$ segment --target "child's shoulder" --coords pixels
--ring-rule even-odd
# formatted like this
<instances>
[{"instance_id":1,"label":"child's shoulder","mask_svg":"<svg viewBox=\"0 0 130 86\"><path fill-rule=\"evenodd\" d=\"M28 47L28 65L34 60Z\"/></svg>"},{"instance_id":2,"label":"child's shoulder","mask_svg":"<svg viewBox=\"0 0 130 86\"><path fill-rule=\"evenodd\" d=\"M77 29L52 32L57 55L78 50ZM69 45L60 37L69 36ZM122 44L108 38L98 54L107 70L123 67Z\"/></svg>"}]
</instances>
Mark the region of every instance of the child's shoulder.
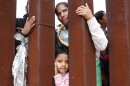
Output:
<instances>
[{"instance_id":1,"label":"child's shoulder","mask_svg":"<svg viewBox=\"0 0 130 86\"><path fill-rule=\"evenodd\" d=\"M57 78L62 76L63 75L59 73L54 76L56 78Z\"/></svg>"},{"instance_id":2,"label":"child's shoulder","mask_svg":"<svg viewBox=\"0 0 130 86\"><path fill-rule=\"evenodd\" d=\"M68 72L64 74L59 73L54 76L56 78L65 77L69 77L69 72Z\"/></svg>"}]
</instances>

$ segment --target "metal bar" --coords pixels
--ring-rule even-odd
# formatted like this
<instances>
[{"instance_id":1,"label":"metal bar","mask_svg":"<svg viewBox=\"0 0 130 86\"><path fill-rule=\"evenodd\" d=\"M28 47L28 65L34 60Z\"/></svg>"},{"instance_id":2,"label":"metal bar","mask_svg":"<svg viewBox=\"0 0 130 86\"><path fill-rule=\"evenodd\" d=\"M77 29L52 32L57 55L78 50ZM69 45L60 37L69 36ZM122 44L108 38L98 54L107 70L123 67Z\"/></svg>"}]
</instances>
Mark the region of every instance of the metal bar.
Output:
<instances>
[{"instance_id":1,"label":"metal bar","mask_svg":"<svg viewBox=\"0 0 130 86\"><path fill-rule=\"evenodd\" d=\"M96 70L95 65L96 67L95 61L96 61L94 48L93 45L91 38L86 22L83 17L79 17L75 12L76 12L76 8L82 4L85 5L86 1L92 10L93 1L91 0L78 0L72 1L74 0L69 0L69 38L69 45L70 45L69 49L70 61L69 66L70 64L70 86L96 86Z\"/></svg>"},{"instance_id":2,"label":"metal bar","mask_svg":"<svg viewBox=\"0 0 130 86\"><path fill-rule=\"evenodd\" d=\"M116 0L108 0L105 2L107 2L106 6L107 6L108 28L109 40L109 50L110 62L109 60L110 66L110 86L130 86L130 51L129 53L130 49L130 28L129 30L130 24L129 25L130 19L130 5L127 3L130 3L130 0L124 0L120 1Z\"/></svg>"},{"instance_id":3,"label":"metal bar","mask_svg":"<svg viewBox=\"0 0 130 86\"><path fill-rule=\"evenodd\" d=\"M55 50L55 37L54 20L54 0L30 0L29 5L30 7L29 12L29 16L36 16L36 28L35 26L34 30L29 37L29 59L28 57L29 63L29 68L28 81L28 85L31 86L52 86L54 85L53 80L54 72L54 68Z\"/></svg>"},{"instance_id":4,"label":"metal bar","mask_svg":"<svg viewBox=\"0 0 130 86\"><path fill-rule=\"evenodd\" d=\"M16 14L16 1L14 0L9 0L11 1L5 0L0 0L0 18L1 16L0 23L0 82L1 80L0 85L3 86L13 86L13 78L11 72L12 65L13 59L15 52L15 42L14 38L15 30Z\"/></svg>"}]
</instances>

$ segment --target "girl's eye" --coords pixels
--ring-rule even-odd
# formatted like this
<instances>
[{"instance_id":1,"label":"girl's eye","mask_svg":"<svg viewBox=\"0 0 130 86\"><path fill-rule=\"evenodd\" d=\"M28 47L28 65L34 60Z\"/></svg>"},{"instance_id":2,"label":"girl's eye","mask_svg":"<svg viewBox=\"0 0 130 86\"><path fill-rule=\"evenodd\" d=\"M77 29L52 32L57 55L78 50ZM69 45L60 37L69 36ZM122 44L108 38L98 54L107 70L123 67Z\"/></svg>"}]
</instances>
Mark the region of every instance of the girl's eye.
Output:
<instances>
[{"instance_id":1,"label":"girl's eye","mask_svg":"<svg viewBox=\"0 0 130 86\"><path fill-rule=\"evenodd\" d=\"M62 62L60 59L58 62Z\"/></svg>"},{"instance_id":2,"label":"girl's eye","mask_svg":"<svg viewBox=\"0 0 130 86\"><path fill-rule=\"evenodd\" d=\"M64 61L67 63L69 63L69 61Z\"/></svg>"}]
</instances>

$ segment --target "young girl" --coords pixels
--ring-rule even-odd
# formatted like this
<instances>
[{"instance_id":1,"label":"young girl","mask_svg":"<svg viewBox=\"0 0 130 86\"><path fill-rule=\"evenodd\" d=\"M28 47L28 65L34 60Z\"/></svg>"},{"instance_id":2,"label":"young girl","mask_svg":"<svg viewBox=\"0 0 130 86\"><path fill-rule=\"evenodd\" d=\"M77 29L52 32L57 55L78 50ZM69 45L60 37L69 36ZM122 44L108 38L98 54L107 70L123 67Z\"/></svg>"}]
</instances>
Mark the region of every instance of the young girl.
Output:
<instances>
[{"instance_id":1,"label":"young girl","mask_svg":"<svg viewBox=\"0 0 130 86\"><path fill-rule=\"evenodd\" d=\"M59 51L56 53L56 57L54 65L55 63L55 74L54 78L55 82L55 86L69 86L69 64L68 53L65 51Z\"/></svg>"}]
</instances>

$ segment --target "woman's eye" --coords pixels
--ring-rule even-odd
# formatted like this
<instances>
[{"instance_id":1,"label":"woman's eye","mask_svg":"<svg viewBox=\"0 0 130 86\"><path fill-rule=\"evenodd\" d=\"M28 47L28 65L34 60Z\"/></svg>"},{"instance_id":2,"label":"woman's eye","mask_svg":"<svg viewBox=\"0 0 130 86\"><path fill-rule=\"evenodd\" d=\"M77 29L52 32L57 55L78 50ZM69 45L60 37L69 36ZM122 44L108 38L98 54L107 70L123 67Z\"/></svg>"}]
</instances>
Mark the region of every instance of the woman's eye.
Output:
<instances>
[{"instance_id":1,"label":"woman's eye","mask_svg":"<svg viewBox=\"0 0 130 86\"><path fill-rule=\"evenodd\" d=\"M59 60L58 62L63 62Z\"/></svg>"},{"instance_id":2,"label":"woman's eye","mask_svg":"<svg viewBox=\"0 0 130 86\"><path fill-rule=\"evenodd\" d=\"M60 13L58 13L58 16L62 14Z\"/></svg>"},{"instance_id":3,"label":"woman's eye","mask_svg":"<svg viewBox=\"0 0 130 86\"><path fill-rule=\"evenodd\" d=\"M69 9L65 9L65 10L62 11L65 12Z\"/></svg>"}]
</instances>

